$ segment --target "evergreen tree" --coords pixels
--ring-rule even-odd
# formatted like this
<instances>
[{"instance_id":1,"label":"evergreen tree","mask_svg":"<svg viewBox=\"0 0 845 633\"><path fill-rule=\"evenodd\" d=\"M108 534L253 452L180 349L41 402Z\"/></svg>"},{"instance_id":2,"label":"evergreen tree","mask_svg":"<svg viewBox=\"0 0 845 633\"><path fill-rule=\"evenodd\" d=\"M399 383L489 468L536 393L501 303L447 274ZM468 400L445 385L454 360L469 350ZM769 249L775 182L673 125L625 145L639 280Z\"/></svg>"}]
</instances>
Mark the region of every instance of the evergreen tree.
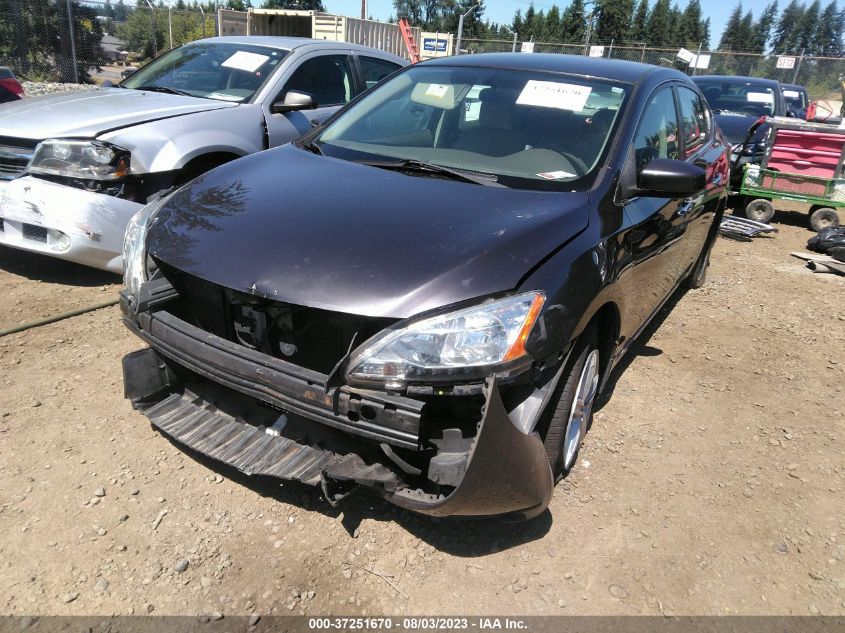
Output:
<instances>
[{"instance_id":1,"label":"evergreen tree","mask_svg":"<svg viewBox=\"0 0 845 633\"><path fill-rule=\"evenodd\" d=\"M573 0L563 13L562 22L562 27L565 41L570 42L580 42L584 40L586 33L586 21L587 19L584 0Z\"/></svg>"},{"instance_id":2,"label":"evergreen tree","mask_svg":"<svg viewBox=\"0 0 845 633\"><path fill-rule=\"evenodd\" d=\"M747 51L753 46L754 30L754 21L752 13L750 9L743 17L740 23L739 29L736 36L736 47L732 50Z\"/></svg>"},{"instance_id":3,"label":"evergreen tree","mask_svg":"<svg viewBox=\"0 0 845 633\"><path fill-rule=\"evenodd\" d=\"M528 40L535 39L533 31L535 24L535 18L536 12L532 1L525 13L525 16L523 22L523 27L524 35L521 39Z\"/></svg>"},{"instance_id":4,"label":"evergreen tree","mask_svg":"<svg viewBox=\"0 0 845 633\"><path fill-rule=\"evenodd\" d=\"M264 0L262 6L264 8L301 10L326 11L321 0Z\"/></svg>"},{"instance_id":5,"label":"evergreen tree","mask_svg":"<svg viewBox=\"0 0 845 633\"><path fill-rule=\"evenodd\" d=\"M754 25L751 46L751 50L758 53L764 53L771 34L771 32L776 20L778 6L777 0L773 0L763 11L759 19Z\"/></svg>"},{"instance_id":6,"label":"evergreen tree","mask_svg":"<svg viewBox=\"0 0 845 633\"><path fill-rule=\"evenodd\" d=\"M723 32L718 46L719 50L737 50L738 44L738 38L741 30L742 16L742 6L740 1L731 13L725 28Z\"/></svg>"},{"instance_id":7,"label":"evergreen tree","mask_svg":"<svg viewBox=\"0 0 845 633\"><path fill-rule=\"evenodd\" d=\"M801 28L803 15L804 11L803 6L798 4L797 0L790 0L789 4L785 7L778 22L775 32L772 44L772 48L773 52L782 54L789 53L796 53L800 51Z\"/></svg>"},{"instance_id":8,"label":"evergreen tree","mask_svg":"<svg viewBox=\"0 0 845 633\"><path fill-rule=\"evenodd\" d=\"M511 27L513 32L517 33L520 38L524 35L523 30L523 21L522 14L519 8L515 13L512 22Z\"/></svg>"},{"instance_id":9,"label":"evergreen tree","mask_svg":"<svg viewBox=\"0 0 845 633\"><path fill-rule=\"evenodd\" d=\"M616 44L622 44L631 38L632 23L635 0L600 0L597 4L597 12L598 18L596 23L595 32L596 39L601 42L608 42L612 41Z\"/></svg>"},{"instance_id":10,"label":"evergreen tree","mask_svg":"<svg viewBox=\"0 0 845 633\"><path fill-rule=\"evenodd\" d=\"M554 4L545 16L544 35L545 40L554 42L563 40L564 38L563 28L561 16L558 6Z\"/></svg>"},{"instance_id":11,"label":"evergreen tree","mask_svg":"<svg viewBox=\"0 0 845 633\"><path fill-rule=\"evenodd\" d=\"M630 41L639 43L646 42L648 38L648 32L647 28L649 12L648 0L640 0L632 20L630 35Z\"/></svg>"},{"instance_id":12,"label":"evergreen tree","mask_svg":"<svg viewBox=\"0 0 845 633\"><path fill-rule=\"evenodd\" d=\"M702 50L710 50L710 18L708 17L701 24Z\"/></svg>"},{"instance_id":13,"label":"evergreen tree","mask_svg":"<svg viewBox=\"0 0 845 633\"><path fill-rule=\"evenodd\" d=\"M671 28L671 9L669 0L657 0L650 13L647 24L647 36L646 40L650 45L660 47L670 46L672 37Z\"/></svg>"},{"instance_id":14,"label":"evergreen tree","mask_svg":"<svg viewBox=\"0 0 845 633\"><path fill-rule=\"evenodd\" d=\"M815 38L819 24L820 4L819 0L814 0L805 10L800 23L800 33L798 43L798 49L807 51L808 52L815 51L817 45Z\"/></svg>"},{"instance_id":15,"label":"evergreen tree","mask_svg":"<svg viewBox=\"0 0 845 633\"><path fill-rule=\"evenodd\" d=\"M126 20L127 16L127 9L124 4L124 0L118 0L118 1L114 8L114 18L116 22L121 22Z\"/></svg>"},{"instance_id":16,"label":"evergreen tree","mask_svg":"<svg viewBox=\"0 0 845 633\"><path fill-rule=\"evenodd\" d=\"M681 46L688 48L694 48L701 44L703 48L703 40L701 6L699 0L690 0L681 15L678 27L677 39L677 43Z\"/></svg>"}]
</instances>

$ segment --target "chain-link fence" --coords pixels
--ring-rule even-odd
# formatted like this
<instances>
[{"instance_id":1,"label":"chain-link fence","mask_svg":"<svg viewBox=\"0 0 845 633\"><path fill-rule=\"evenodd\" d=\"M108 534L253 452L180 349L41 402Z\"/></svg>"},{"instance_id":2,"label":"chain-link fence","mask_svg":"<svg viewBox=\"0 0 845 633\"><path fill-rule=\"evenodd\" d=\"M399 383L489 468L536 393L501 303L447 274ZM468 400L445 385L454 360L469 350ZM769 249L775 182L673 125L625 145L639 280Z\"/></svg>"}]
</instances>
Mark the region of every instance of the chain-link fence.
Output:
<instances>
[{"instance_id":1,"label":"chain-link fence","mask_svg":"<svg viewBox=\"0 0 845 633\"><path fill-rule=\"evenodd\" d=\"M174 46L215 34L214 15L201 9L181 10L165 7L137 7L135 0L100 1L83 0L0 0L0 65L10 66L19 78L35 81L90 82L99 79L120 80L120 67L137 65Z\"/></svg>"},{"instance_id":2,"label":"chain-link fence","mask_svg":"<svg viewBox=\"0 0 845 633\"><path fill-rule=\"evenodd\" d=\"M191 10L156 6L154 2L128 0L0 0L0 65L9 65L20 78L39 81L87 82L105 79L120 80L120 67L137 65L172 47L215 34L215 16L199 7ZM645 44L615 46L613 42L524 42L520 40L484 40L463 38L462 48L469 53L521 51L525 45L536 53L562 53L600 56L674 67L692 74L721 74L765 77L807 86L811 98L839 100L840 96L840 76L845 75L845 58L791 55L791 68L779 68L778 55L743 52L703 51L696 57L699 47L692 47L693 62L678 60L678 49L649 47Z\"/></svg>"},{"instance_id":3,"label":"chain-link fence","mask_svg":"<svg viewBox=\"0 0 845 633\"><path fill-rule=\"evenodd\" d=\"M840 100L840 76L845 76L845 59L841 58L794 55L765 54L730 51L699 51L695 46L691 52L692 62L678 59L679 48L652 48L644 44L616 46L611 42L570 43L556 42L524 42L518 39L510 40L484 40L463 38L462 49L469 53L521 51L525 48L536 53L556 53L580 55L590 55L645 63L676 68L690 74L740 75L775 79L785 83L805 85L812 99ZM778 58L783 58L781 64L790 67L778 68Z\"/></svg>"}]
</instances>

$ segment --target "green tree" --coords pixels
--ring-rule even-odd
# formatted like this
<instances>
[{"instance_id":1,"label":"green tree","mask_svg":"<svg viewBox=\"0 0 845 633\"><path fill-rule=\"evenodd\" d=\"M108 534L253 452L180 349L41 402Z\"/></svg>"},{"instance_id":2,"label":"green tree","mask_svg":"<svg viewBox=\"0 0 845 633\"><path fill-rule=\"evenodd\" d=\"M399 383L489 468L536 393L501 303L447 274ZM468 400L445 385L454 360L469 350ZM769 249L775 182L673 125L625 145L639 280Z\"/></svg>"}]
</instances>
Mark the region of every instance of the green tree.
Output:
<instances>
[{"instance_id":1,"label":"green tree","mask_svg":"<svg viewBox=\"0 0 845 633\"><path fill-rule=\"evenodd\" d=\"M819 0L814 0L805 10L800 23L800 33L798 41L798 49L808 51L806 52L815 51L817 44L814 39L819 25L820 5Z\"/></svg>"},{"instance_id":2,"label":"green tree","mask_svg":"<svg viewBox=\"0 0 845 633\"><path fill-rule=\"evenodd\" d=\"M545 40L554 42L564 40L564 35L563 26L560 11L557 5L555 3L549 10L545 16L544 33L544 38Z\"/></svg>"},{"instance_id":3,"label":"green tree","mask_svg":"<svg viewBox=\"0 0 845 633\"><path fill-rule=\"evenodd\" d=\"M572 42L582 42L586 34L587 17L584 0L573 0L563 13L562 20L562 27L565 41Z\"/></svg>"},{"instance_id":4,"label":"green tree","mask_svg":"<svg viewBox=\"0 0 845 633\"><path fill-rule=\"evenodd\" d=\"M597 14L597 20L595 30L596 39L602 42L614 41L615 44L623 44L631 38L632 21L633 17L635 0L599 0L596 6Z\"/></svg>"},{"instance_id":5,"label":"green tree","mask_svg":"<svg viewBox=\"0 0 845 633\"><path fill-rule=\"evenodd\" d=\"M630 35L630 41L635 42L646 42L648 39L648 23L649 9L648 0L640 0L632 20Z\"/></svg>"},{"instance_id":6,"label":"green tree","mask_svg":"<svg viewBox=\"0 0 845 633\"><path fill-rule=\"evenodd\" d=\"M536 12L532 1L526 11L523 23L523 27L524 35L520 36L525 40L531 40L535 38L533 31L535 24L535 18Z\"/></svg>"},{"instance_id":7,"label":"green tree","mask_svg":"<svg viewBox=\"0 0 845 633\"><path fill-rule=\"evenodd\" d=\"M778 53L797 53L800 49L802 19L804 11L803 6L798 4L797 0L790 0L789 4L785 7L776 26L772 44L772 51Z\"/></svg>"},{"instance_id":8,"label":"green tree","mask_svg":"<svg viewBox=\"0 0 845 633\"><path fill-rule=\"evenodd\" d=\"M751 45L751 50L758 53L764 53L771 35L772 29L776 21L778 6L777 0L774 0L765 8L760 17L754 24Z\"/></svg>"},{"instance_id":9,"label":"green tree","mask_svg":"<svg viewBox=\"0 0 845 633\"><path fill-rule=\"evenodd\" d=\"M703 43L703 37L702 28L703 24L701 12L701 8L699 0L691 0L682 13L679 21L677 35L677 44L687 48L693 48Z\"/></svg>"},{"instance_id":10,"label":"green tree","mask_svg":"<svg viewBox=\"0 0 845 633\"><path fill-rule=\"evenodd\" d=\"M125 5L123 0L118 0L118 1L114 8L114 18L116 22L123 22L127 17L127 8Z\"/></svg>"},{"instance_id":11,"label":"green tree","mask_svg":"<svg viewBox=\"0 0 845 633\"><path fill-rule=\"evenodd\" d=\"M647 35L646 41L653 46L664 47L671 45L671 9L669 0L657 0L649 15L646 31Z\"/></svg>"},{"instance_id":12,"label":"green tree","mask_svg":"<svg viewBox=\"0 0 845 633\"><path fill-rule=\"evenodd\" d=\"M725 28L722 34L718 47L719 50L738 50L739 46L739 39L742 26L742 5L740 1L736 6L731 13Z\"/></svg>"},{"instance_id":13,"label":"green tree","mask_svg":"<svg viewBox=\"0 0 845 633\"><path fill-rule=\"evenodd\" d=\"M516 33L521 37L523 36L523 20L521 10L518 9L515 13L512 21L511 26L512 30Z\"/></svg>"},{"instance_id":14,"label":"green tree","mask_svg":"<svg viewBox=\"0 0 845 633\"><path fill-rule=\"evenodd\" d=\"M845 16L838 8L835 0L832 0L825 8L820 17L817 32L815 38L817 45L817 52L823 55L830 56L841 56L843 51L842 46L843 26L844 28L843 19Z\"/></svg>"}]
</instances>

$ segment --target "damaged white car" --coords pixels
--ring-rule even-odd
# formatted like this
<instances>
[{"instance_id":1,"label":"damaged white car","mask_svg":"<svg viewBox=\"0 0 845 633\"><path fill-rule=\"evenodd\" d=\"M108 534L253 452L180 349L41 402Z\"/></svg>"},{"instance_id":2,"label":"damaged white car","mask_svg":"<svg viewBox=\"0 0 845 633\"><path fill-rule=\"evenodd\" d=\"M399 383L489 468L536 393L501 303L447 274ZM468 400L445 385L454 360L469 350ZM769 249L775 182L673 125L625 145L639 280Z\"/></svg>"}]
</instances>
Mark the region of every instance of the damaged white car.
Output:
<instances>
[{"instance_id":1,"label":"damaged white car","mask_svg":"<svg viewBox=\"0 0 845 633\"><path fill-rule=\"evenodd\" d=\"M117 86L87 92L65 93L0 105L0 243L115 272L121 272L123 235L129 219L146 203L222 163L296 139L360 93L408 63L403 59L381 51L348 43L289 37L220 37L197 41L173 50L137 71Z\"/></svg>"}]
</instances>

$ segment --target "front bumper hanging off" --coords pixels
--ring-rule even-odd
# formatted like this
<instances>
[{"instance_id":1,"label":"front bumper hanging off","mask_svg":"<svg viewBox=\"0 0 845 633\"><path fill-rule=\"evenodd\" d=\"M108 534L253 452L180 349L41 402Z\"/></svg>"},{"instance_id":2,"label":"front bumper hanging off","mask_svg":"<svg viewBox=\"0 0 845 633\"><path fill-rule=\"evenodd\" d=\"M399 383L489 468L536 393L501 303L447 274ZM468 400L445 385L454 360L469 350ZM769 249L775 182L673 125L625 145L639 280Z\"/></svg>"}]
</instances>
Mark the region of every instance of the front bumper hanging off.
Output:
<instances>
[{"instance_id":1,"label":"front bumper hanging off","mask_svg":"<svg viewBox=\"0 0 845 633\"><path fill-rule=\"evenodd\" d=\"M324 393L325 376L222 339L163 312L133 314L123 300L124 322L151 347L123 358L125 394L159 431L181 444L250 475L270 476L321 487L331 503L355 487L363 487L402 507L431 516L505 516L528 519L542 512L550 502L554 481L543 444L536 433L523 433L510 421L494 377L484 384L485 402L462 477L448 494L426 493L379 451L379 445L420 450L420 424L425 417L425 403L411 398L342 386ZM227 398L248 399L290 422L287 433L269 435L258 408L256 416L234 414L220 403ZM213 390L194 389L197 380Z\"/></svg>"}]
</instances>

